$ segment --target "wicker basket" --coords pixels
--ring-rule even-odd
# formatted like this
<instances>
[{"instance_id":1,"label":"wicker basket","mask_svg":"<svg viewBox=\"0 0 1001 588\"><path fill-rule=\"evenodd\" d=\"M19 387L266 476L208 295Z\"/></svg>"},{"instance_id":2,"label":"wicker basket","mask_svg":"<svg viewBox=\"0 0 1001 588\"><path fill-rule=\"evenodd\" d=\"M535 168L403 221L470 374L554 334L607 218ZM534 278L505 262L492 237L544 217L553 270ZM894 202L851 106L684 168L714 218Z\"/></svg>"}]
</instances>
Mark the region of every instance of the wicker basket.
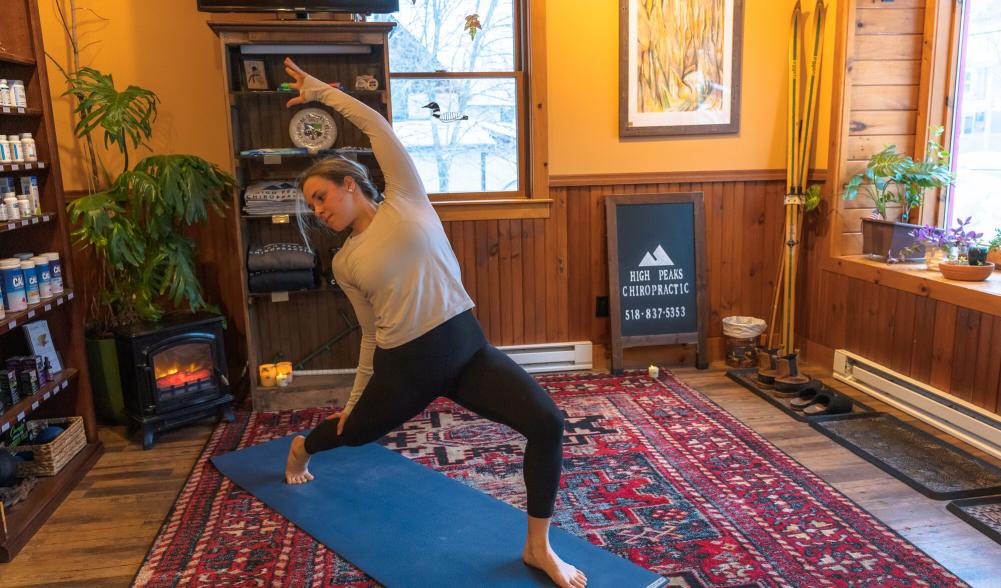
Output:
<instances>
[{"instance_id":1,"label":"wicker basket","mask_svg":"<svg viewBox=\"0 0 1001 588\"><path fill-rule=\"evenodd\" d=\"M53 425L65 426L65 430L55 439L49 443L38 445L24 445L17 448L18 452L32 451L34 456L33 460L18 462L17 467L17 477L40 476L55 476L86 444L86 437L82 417L75 416L56 418L32 420L27 423L28 433Z\"/></svg>"}]
</instances>

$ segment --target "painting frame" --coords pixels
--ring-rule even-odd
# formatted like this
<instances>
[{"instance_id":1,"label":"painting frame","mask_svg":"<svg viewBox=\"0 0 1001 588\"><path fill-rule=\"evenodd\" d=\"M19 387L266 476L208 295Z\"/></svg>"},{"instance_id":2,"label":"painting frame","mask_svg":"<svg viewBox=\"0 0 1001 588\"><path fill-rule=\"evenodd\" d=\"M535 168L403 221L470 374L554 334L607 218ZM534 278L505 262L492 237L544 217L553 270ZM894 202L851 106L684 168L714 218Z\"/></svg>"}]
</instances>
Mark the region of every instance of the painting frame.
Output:
<instances>
[{"instance_id":1,"label":"painting frame","mask_svg":"<svg viewBox=\"0 0 1001 588\"><path fill-rule=\"evenodd\" d=\"M631 110L630 105L638 102L638 68L634 66L636 59L631 52L631 26L633 19L639 19L632 9L639 0L620 0L619 13L619 134L620 138L635 137L665 137L728 134L735 134L740 132L740 122L742 55L744 19L744 0L723 0L725 15L725 25L729 23L730 43L723 43L724 63L730 64L724 73L729 77L727 84L722 84L722 110L707 113L679 112L639 113ZM688 4L707 1L703 0L664 0Z\"/></svg>"}]
</instances>

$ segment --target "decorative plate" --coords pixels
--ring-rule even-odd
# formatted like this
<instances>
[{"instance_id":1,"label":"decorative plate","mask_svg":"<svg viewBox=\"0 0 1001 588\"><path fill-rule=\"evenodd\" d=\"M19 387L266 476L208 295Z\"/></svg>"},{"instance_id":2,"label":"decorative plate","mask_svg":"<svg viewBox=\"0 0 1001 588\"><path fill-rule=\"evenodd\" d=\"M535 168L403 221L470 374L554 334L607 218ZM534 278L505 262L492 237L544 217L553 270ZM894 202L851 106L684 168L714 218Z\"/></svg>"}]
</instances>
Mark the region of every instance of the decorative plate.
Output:
<instances>
[{"instance_id":1,"label":"decorative plate","mask_svg":"<svg viewBox=\"0 0 1001 588\"><path fill-rule=\"evenodd\" d=\"M325 110L318 108L304 108L293 115L290 123L289 130L292 141L297 147L305 148L312 152L331 148L335 143L337 135L337 128L333 116Z\"/></svg>"}]
</instances>

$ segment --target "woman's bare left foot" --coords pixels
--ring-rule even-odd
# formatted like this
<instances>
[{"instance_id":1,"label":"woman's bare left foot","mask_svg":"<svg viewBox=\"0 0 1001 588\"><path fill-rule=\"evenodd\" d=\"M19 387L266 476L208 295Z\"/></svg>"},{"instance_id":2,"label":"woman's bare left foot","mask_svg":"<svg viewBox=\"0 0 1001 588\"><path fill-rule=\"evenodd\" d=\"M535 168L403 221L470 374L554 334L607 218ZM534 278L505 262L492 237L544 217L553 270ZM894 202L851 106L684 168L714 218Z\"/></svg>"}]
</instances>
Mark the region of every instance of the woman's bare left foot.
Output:
<instances>
[{"instance_id":1,"label":"woman's bare left foot","mask_svg":"<svg viewBox=\"0 0 1001 588\"><path fill-rule=\"evenodd\" d=\"M302 484L315 479L308 469L309 455L306 451L304 445L305 438L301 435L297 435L293 440L291 444L287 460L285 475L286 482L290 484Z\"/></svg>"},{"instance_id":2,"label":"woman's bare left foot","mask_svg":"<svg viewBox=\"0 0 1001 588\"><path fill-rule=\"evenodd\" d=\"M544 571L560 588L584 588L587 583L587 578L580 570L562 560L549 548L541 553L526 545L523 554L523 559L526 564Z\"/></svg>"}]
</instances>

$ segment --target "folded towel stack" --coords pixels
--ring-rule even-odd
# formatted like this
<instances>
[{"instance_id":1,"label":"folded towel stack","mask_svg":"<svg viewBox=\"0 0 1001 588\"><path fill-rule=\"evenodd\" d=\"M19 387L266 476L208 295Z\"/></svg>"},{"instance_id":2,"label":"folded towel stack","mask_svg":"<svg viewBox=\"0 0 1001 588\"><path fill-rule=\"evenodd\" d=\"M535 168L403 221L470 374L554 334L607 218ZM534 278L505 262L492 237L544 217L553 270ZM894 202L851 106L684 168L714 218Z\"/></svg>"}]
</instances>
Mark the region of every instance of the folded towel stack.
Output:
<instances>
[{"instance_id":1,"label":"folded towel stack","mask_svg":"<svg viewBox=\"0 0 1001 588\"><path fill-rule=\"evenodd\" d=\"M315 253L304 245L292 243L274 243L261 246L251 246L248 252L247 263L249 291L257 293L303 290L317 288L320 282L319 258Z\"/></svg>"},{"instance_id":2,"label":"folded towel stack","mask_svg":"<svg viewBox=\"0 0 1001 588\"><path fill-rule=\"evenodd\" d=\"M300 202L303 196L301 191L293 181L256 182L250 185L244 193L245 205L244 209L247 214L253 215L268 216L278 214L295 214L301 206Z\"/></svg>"}]
</instances>

